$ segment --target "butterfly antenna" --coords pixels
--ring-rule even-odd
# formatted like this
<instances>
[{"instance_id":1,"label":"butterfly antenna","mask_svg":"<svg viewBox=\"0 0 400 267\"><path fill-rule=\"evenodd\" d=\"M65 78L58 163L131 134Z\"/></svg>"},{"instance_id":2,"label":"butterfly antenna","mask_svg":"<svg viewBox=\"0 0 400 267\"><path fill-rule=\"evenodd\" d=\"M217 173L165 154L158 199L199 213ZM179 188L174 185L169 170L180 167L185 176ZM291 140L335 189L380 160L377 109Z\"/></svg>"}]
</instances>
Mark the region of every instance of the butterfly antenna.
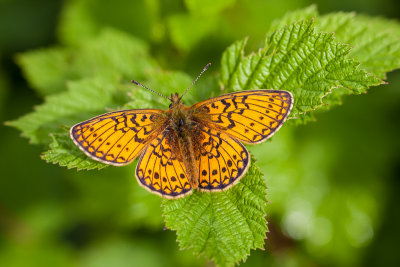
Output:
<instances>
[{"instance_id":1,"label":"butterfly antenna","mask_svg":"<svg viewBox=\"0 0 400 267\"><path fill-rule=\"evenodd\" d=\"M138 82L134 80L131 80L131 82L144 88L154 93L159 95L160 96L165 98L169 100L171 100L171 99L162 94L151 89Z\"/></svg>"},{"instance_id":2,"label":"butterfly antenna","mask_svg":"<svg viewBox=\"0 0 400 267\"><path fill-rule=\"evenodd\" d=\"M203 69L197 77L192 83L185 91L179 99L182 99L183 97L186 93L197 81L204 72L210 67L211 63L208 63Z\"/></svg>"}]
</instances>

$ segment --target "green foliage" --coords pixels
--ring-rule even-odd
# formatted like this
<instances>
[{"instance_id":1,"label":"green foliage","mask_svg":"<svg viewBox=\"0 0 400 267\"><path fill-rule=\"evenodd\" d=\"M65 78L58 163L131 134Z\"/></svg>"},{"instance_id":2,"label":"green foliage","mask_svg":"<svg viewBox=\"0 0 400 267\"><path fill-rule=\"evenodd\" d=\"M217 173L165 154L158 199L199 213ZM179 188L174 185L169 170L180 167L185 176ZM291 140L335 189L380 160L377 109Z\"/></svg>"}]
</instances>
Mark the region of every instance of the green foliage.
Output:
<instances>
[{"instance_id":1,"label":"green foliage","mask_svg":"<svg viewBox=\"0 0 400 267\"><path fill-rule=\"evenodd\" d=\"M353 59L361 64L361 68L379 79L386 79L386 73L397 69L400 65L400 25L396 22L381 18L373 17L351 13L340 12L319 16L315 6L314 5L304 9L288 13L282 19L274 21L270 29L271 32L294 21L307 18L310 19L315 18L315 26L317 31L332 32L339 42L353 46L349 49L350 55ZM344 86L340 86L336 90L336 94L329 95L323 102L332 105L341 104L341 99L344 94L351 94L355 93ZM365 90L360 91L365 93Z\"/></svg>"},{"instance_id":2,"label":"green foliage","mask_svg":"<svg viewBox=\"0 0 400 267\"><path fill-rule=\"evenodd\" d=\"M71 142L71 138L68 134L62 133L64 134L52 134L51 136L53 140L49 146L49 150L43 153L42 158L43 159L50 163L58 164L61 166L69 168L77 168L77 170L83 170L100 169L108 166L101 163L93 160L81 152L78 147Z\"/></svg>"},{"instance_id":3,"label":"green foliage","mask_svg":"<svg viewBox=\"0 0 400 267\"><path fill-rule=\"evenodd\" d=\"M126 93L126 89L121 89L122 86L117 83L117 79L109 79L100 76L95 78L90 78L69 82L67 86L69 90L68 91L46 97L45 103L37 107L35 111L24 116L15 121L10 122L7 124L17 128L22 131L23 136L29 138L32 143L37 143L48 144L51 140L48 133L59 132L59 125L71 125L78 119L84 119L85 113L94 115L98 112L102 112L105 107L112 108L118 107L115 99L117 99L119 94Z\"/></svg>"},{"instance_id":4,"label":"green foliage","mask_svg":"<svg viewBox=\"0 0 400 267\"><path fill-rule=\"evenodd\" d=\"M263 248L264 244L265 234L268 229L265 217L266 201L266 186L263 179L263 175L257 166L253 163L243 179L231 189L223 192L215 193L209 193L195 192L189 196L178 200L163 200L163 212L167 227L177 231L178 240L181 249L190 249L197 255L205 255L209 258L214 260L217 265L222 266L230 266L241 260L245 260L250 253L250 249ZM251 162L255 162L254 157Z\"/></svg>"},{"instance_id":5,"label":"green foliage","mask_svg":"<svg viewBox=\"0 0 400 267\"><path fill-rule=\"evenodd\" d=\"M315 109L323 105L322 98L331 93L332 89L340 86L349 90L353 93L362 93L370 86L374 86L383 82L359 68L358 63L347 56L349 50L348 46L336 42L332 34L318 33L314 31L313 21L300 21L275 32L267 38L265 46L258 52L245 57L243 53L245 41L240 41L231 46L225 53L222 60L223 67L221 77L222 84L226 86L228 90L235 91L260 88L273 89L277 88L293 92L295 103L290 117L297 117L304 113Z\"/></svg>"},{"instance_id":6,"label":"green foliage","mask_svg":"<svg viewBox=\"0 0 400 267\"><path fill-rule=\"evenodd\" d=\"M143 79L143 71L154 69L156 65L148 56L147 47L139 40L115 30L106 29L96 38L82 42L74 51L67 49L33 51L19 56L19 61L31 83L41 95L48 95L45 99L45 103L37 107L35 111L8 124L19 129L25 137L29 138L32 143L48 144L51 140L47 134L58 131L58 125L70 125L89 116L104 112L106 108L111 109L120 107L128 101L127 94L131 86L130 81L131 77L137 77ZM59 74L48 78L42 69L52 69ZM69 76L71 80L64 80Z\"/></svg>"},{"instance_id":7,"label":"green foliage","mask_svg":"<svg viewBox=\"0 0 400 267\"><path fill-rule=\"evenodd\" d=\"M43 160L66 167L89 170L103 168L104 164L91 160L73 144L68 135L68 128L74 124L111 109L152 107L163 108L167 106L163 99L141 89L134 89L129 80L133 78L166 95L176 91L183 92L192 80L186 73L163 70L150 55L148 45L142 41L129 35L110 28L102 29L102 22L107 12L94 15L89 7L94 7L91 1L72 1L64 11L60 34L66 47L46 49L24 53L18 56L18 61L32 87L46 99L34 111L8 124L18 129L33 143L48 146L49 150L43 154ZM339 104L343 94L363 94L369 87L381 84L387 72L400 67L400 47L397 35L385 30L390 27L396 34L399 30L399 26L393 22L345 13L335 13L319 17L314 6L287 15L272 25L263 47L258 51L245 54L246 39L237 41L227 48L221 58L220 87L226 91L236 91L259 88L287 90L293 92L295 103L291 117L303 122L308 120L309 112L320 108L327 104ZM221 266L229 266L246 259L252 249L263 248L266 230L266 187L260 170L253 160L249 170L239 183L227 191L213 194L196 192L180 200L162 200L162 208L166 226L171 229L176 230L180 247L205 256ZM199 1L188 1L184 1L191 14L174 14L167 18L170 37L177 48L183 52L189 52L202 39L210 35L219 25L218 15L236 1L218 1L218 6L211 8ZM216 79L211 75L200 82L209 85L207 90L185 96L186 103L193 103L217 93ZM159 7L141 3L131 6L136 8L144 6L147 11L143 16L153 18ZM144 195L131 196L136 201L145 201L149 209L154 208L155 198L147 199L148 193L142 190ZM157 31L156 19L149 19L148 28ZM122 25L124 20L117 20L109 24ZM336 31L337 40L333 34L319 31ZM355 47L352 51L344 42L349 43ZM144 207L135 207L138 212ZM328 102L323 99L329 95ZM152 39L151 35L143 38ZM143 220L150 217L142 216Z\"/></svg>"},{"instance_id":8,"label":"green foliage","mask_svg":"<svg viewBox=\"0 0 400 267\"><path fill-rule=\"evenodd\" d=\"M353 57L361 63L361 67L382 79L386 79L386 73L397 69L400 64L400 25L396 22L380 18L375 18L362 15L357 15L354 13L346 13L340 12L321 16L316 22L316 26L318 30L330 32L334 32L337 39L352 46L351 55Z\"/></svg>"},{"instance_id":9,"label":"green foliage","mask_svg":"<svg viewBox=\"0 0 400 267\"><path fill-rule=\"evenodd\" d=\"M65 81L74 78L69 67L69 61L73 54L68 49L58 48L49 48L47 49L38 50L28 53L20 54L17 58L19 65L23 68L24 74L27 79L31 84L31 87L35 89L39 94L43 96L60 92L65 90Z\"/></svg>"},{"instance_id":10,"label":"green foliage","mask_svg":"<svg viewBox=\"0 0 400 267\"><path fill-rule=\"evenodd\" d=\"M351 46L350 53L351 57L360 62L362 68L382 79L386 79L386 73L398 68L400 64L399 60L400 50L400 26L397 22L377 17L373 17L352 13L338 12L320 16L315 6L311 6L304 9L298 10L287 14L281 19L275 21L270 29L271 32L295 21L314 18L316 30L333 33L335 38L340 42Z\"/></svg>"}]
</instances>

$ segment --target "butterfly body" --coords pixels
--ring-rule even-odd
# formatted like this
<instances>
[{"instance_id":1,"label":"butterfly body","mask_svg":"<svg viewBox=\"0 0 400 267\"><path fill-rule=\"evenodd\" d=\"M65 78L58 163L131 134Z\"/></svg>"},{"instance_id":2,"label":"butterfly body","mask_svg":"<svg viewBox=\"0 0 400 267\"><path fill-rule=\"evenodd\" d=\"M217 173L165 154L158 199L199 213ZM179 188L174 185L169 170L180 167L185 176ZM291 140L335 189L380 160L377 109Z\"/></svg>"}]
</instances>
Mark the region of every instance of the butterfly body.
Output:
<instances>
[{"instance_id":1,"label":"butterfly body","mask_svg":"<svg viewBox=\"0 0 400 267\"><path fill-rule=\"evenodd\" d=\"M241 142L249 144L258 144L270 138L282 125L287 118L293 105L293 98L290 92L278 90L267 90L259 89L232 93L209 99L190 106L185 106L178 94L174 94L169 98L171 102L168 110L149 109L125 110L107 113L77 124L71 128L70 134L72 139L79 148L92 158L107 164L118 166L128 164L140 155L135 174L139 184L151 192L167 198L177 198L189 194L195 189L209 192L226 190L238 182L246 172L250 164L250 155Z\"/></svg>"},{"instance_id":2,"label":"butterfly body","mask_svg":"<svg viewBox=\"0 0 400 267\"><path fill-rule=\"evenodd\" d=\"M178 94L176 93L171 95L171 104L169 110L168 109L170 126L166 128L167 136L167 142L171 147L174 154L178 155L179 160L183 162L191 188L196 189L198 186L198 169L196 165L199 153L200 136L199 133L199 124L193 115L193 110L183 104Z\"/></svg>"}]
</instances>

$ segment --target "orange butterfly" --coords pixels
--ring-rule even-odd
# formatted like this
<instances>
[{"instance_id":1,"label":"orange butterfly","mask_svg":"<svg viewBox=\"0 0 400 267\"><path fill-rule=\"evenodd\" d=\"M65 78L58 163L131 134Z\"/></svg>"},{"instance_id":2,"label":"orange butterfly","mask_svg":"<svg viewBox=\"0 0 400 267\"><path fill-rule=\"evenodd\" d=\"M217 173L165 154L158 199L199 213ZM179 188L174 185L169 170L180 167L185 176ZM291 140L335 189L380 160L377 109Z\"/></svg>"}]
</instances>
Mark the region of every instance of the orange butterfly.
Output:
<instances>
[{"instance_id":1,"label":"orange butterfly","mask_svg":"<svg viewBox=\"0 0 400 267\"><path fill-rule=\"evenodd\" d=\"M136 176L139 184L151 192L166 198L179 198L191 193L195 189L202 191L220 191L228 189L240 180L246 172L250 164L250 157L248 151L241 143L256 144L263 142L273 135L282 125L287 118L293 106L293 97L290 92L278 90L249 90L227 94L200 102L189 107L185 106L181 101L182 97L210 65L209 63L181 97L176 93L168 98L171 102L168 110L148 109L125 110L107 113L77 124L71 128L70 133L72 139L78 147L90 157L103 163L119 166L128 164L141 154L136 170ZM137 81L132 82L154 92Z\"/></svg>"}]
</instances>

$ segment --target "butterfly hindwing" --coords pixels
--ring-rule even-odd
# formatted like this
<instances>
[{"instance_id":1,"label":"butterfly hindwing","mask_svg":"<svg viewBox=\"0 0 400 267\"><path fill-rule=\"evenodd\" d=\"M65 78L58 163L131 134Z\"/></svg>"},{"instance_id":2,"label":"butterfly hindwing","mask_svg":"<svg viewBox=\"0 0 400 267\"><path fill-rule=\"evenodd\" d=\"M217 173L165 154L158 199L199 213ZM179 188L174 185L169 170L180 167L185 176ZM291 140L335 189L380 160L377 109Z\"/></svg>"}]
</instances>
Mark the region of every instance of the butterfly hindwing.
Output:
<instances>
[{"instance_id":1,"label":"butterfly hindwing","mask_svg":"<svg viewBox=\"0 0 400 267\"><path fill-rule=\"evenodd\" d=\"M250 159L248 151L241 143L222 132L203 126L201 129L201 146L198 164L199 176L199 189L203 191L217 191L226 190L237 182L245 173L250 164Z\"/></svg>"},{"instance_id":2,"label":"butterfly hindwing","mask_svg":"<svg viewBox=\"0 0 400 267\"><path fill-rule=\"evenodd\" d=\"M263 142L273 135L282 125L287 118L293 106L293 98L290 92L277 90L263 90L249 90L228 94L203 101L195 104L191 107L194 111L194 115L204 122L213 124L214 126L239 140L249 144L255 144Z\"/></svg>"},{"instance_id":3,"label":"butterfly hindwing","mask_svg":"<svg viewBox=\"0 0 400 267\"><path fill-rule=\"evenodd\" d=\"M159 133L165 129L165 111L152 109L146 109L142 110L127 110L107 113L77 124L71 128L70 133L71 137L77 146L89 156L98 161L108 164L119 166L127 164L134 160L148 143L156 137Z\"/></svg>"},{"instance_id":4,"label":"butterfly hindwing","mask_svg":"<svg viewBox=\"0 0 400 267\"><path fill-rule=\"evenodd\" d=\"M166 198L179 198L191 193L192 189L190 185L184 165L172 148L168 138L169 131L165 131L156 137L148 146L140 158L136 168L136 177L141 185L151 192Z\"/></svg>"}]
</instances>

